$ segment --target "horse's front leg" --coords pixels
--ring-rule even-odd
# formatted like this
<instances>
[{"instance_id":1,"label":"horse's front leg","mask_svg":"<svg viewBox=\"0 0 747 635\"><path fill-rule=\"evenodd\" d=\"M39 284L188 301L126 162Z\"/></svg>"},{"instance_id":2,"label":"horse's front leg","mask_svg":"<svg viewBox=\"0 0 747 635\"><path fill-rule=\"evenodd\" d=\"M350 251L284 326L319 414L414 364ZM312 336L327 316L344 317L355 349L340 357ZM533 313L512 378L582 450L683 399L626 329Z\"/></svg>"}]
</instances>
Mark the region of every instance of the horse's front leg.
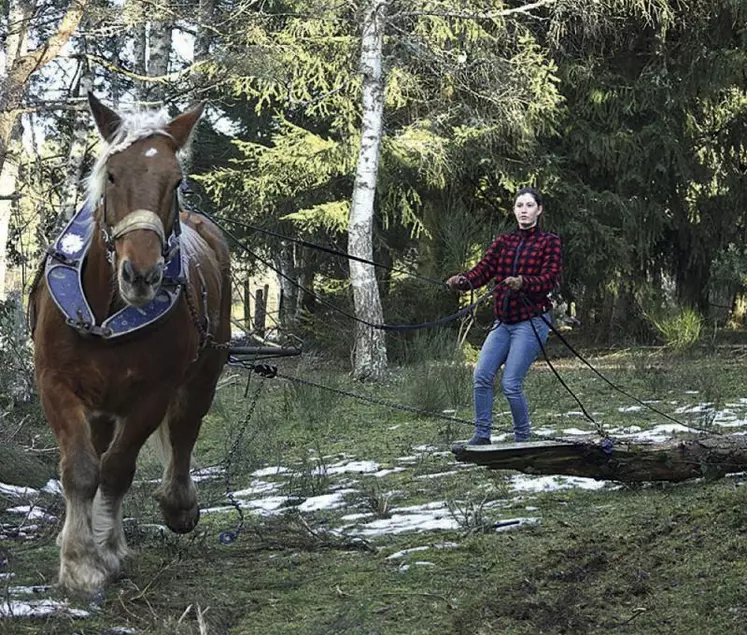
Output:
<instances>
[{"instance_id":1,"label":"horse's front leg","mask_svg":"<svg viewBox=\"0 0 747 635\"><path fill-rule=\"evenodd\" d=\"M99 481L99 464L98 457L90 438L85 409L79 398L63 383L48 373L40 376L38 381L42 405L48 422L55 434L60 452L60 472L65 498L65 522L58 539L61 552L59 583L65 588L87 592L97 590L104 584L111 574L97 547L92 528L92 505Z\"/></svg>"},{"instance_id":2,"label":"horse's front leg","mask_svg":"<svg viewBox=\"0 0 747 635\"><path fill-rule=\"evenodd\" d=\"M99 487L94 500L93 509L93 528L96 541L107 566L114 575L120 571L121 562L128 554L122 522L122 502L133 481L138 454L146 440L158 426L164 416L167 406L167 400L160 395L148 395L141 398L126 417L118 419L113 438L101 458Z\"/></svg>"}]
</instances>

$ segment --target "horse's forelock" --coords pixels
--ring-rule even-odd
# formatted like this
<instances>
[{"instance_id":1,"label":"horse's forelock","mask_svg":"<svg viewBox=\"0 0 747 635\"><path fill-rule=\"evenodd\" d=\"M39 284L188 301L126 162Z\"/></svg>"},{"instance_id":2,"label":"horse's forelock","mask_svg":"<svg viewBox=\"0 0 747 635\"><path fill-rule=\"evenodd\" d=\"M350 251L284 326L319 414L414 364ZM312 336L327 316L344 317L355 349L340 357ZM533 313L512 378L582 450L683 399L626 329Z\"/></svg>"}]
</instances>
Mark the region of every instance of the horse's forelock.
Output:
<instances>
[{"instance_id":1,"label":"horse's forelock","mask_svg":"<svg viewBox=\"0 0 747 635\"><path fill-rule=\"evenodd\" d=\"M102 141L101 149L93 168L87 180L87 197L89 204L96 206L104 192L106 177L106 165L108 160L113 154L123 151L138 140L157 134L171 136L165 131L171 119L165 110L159 111L144 111L122 114L120 126L110 142Z\"/></svg>"}]
</instances>

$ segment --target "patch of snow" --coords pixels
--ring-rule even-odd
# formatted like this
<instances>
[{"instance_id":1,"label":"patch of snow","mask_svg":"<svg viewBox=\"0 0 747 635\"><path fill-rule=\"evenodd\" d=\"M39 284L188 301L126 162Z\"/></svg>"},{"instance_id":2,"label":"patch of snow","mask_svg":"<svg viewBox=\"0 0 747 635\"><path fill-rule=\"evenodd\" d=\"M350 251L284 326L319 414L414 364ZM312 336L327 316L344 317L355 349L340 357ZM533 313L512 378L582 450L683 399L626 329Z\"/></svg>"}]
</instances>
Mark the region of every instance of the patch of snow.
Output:
<instances>
[{"instance_id":1,"label":"patch of snow","mask_svg":"<svg viewBox=\"0 0 747 635\"><path fill-rule=\"evenodd\" d=\"M39 492L33 488L11 485L3 483L0 483L0 494L4 494L16 498L29 498L37 496Z\"/></svg>"},{"instance_id":2,"label":"patch of snow","mask_svg":"<svg viewBox=\"0 0 747 635\"><path fill-rule=\"evenodd\" d=\"M317 467L312 473L316 475L325 474L330 475L346 473L369 473L376 472L380 469L379 464L373 461L345 461L333 465Z\"/></svg>"},{"instance_id":3,"label":"patch of snow","mask_svg":"<svg viewBox=\"0 0 747 635\"><path fill-rule=\"evenodd\" d=\"M411 553L423 551L430 549L430 546L421 546L402 550L394 553L387 557L386 560L394 560L402 558L407 555Z\"/></svg>"},{"instance_id":4,"label":"patch of snow","mask_svg":"<svg viewBox=\"0 0 747 635\"><path fill-rule=\"evenodd\" d=\"M265 481L253 480L249 488L233 492L235 497L243 497L261 494L273 491L279 488L281 486L276 483L272 483Z\"/></svg>"},{"instance_id":5,"label":"patch of snow","mask_svg":"<svg viewBox=\"0 0 747 635\"><path fill-rule=\"evenodd\" d=\"M44 617L54 615L64 615L72 617L88 617L91 613L83 610L70 608L67 602L62 602L50 600L43 600L20 602L4 600L0 602L0 618L27 617Z\"/></svg>"},{"instance_id":6,"label":"patch of snow","mask_svg":"<svg viewBox=\"0 0 747 635\"><path fill-rule=\"evenodd\" d=\"M639 405L633 405L635 406L620 407L619 406L618 411L622 413L635 412L642 411L643 407Z\"/></svg>"},{"instance_id":7,"label":"patch of snow","mask_svg":"<svg viewBox=\"0 0 747 635\"><path fill-rule=\"evenodd\" d=\"M194 482L200 482L206 480L218 478L222 476L225 472L224 468L220 466L212 466L192 471L191 475Z\"/></svg>"},{"instance_id":8,"label":"patch of snow","mask_svg":"<svg viewBox=\"0 0 747 635\"><path fill-rule=\"evenodd\" d=\"M428 445L421 445L413 447L413 450L417 451L422 453L435 452L439 449L435 447Z\"/></svg>"},{"instance_id":9,"label":"patch of snow","mask_svg":"<svg viewBox=\"0 0 747 635\"><path fill-rule=\"evenodd\" d=\"M711 402L707 403L700 403L695 405L689 406L683 406L675 410L675 414L686 414L701 413L713 410L714 404Z\"/></svg>"},{"instance_id":10,"label":"patch of snow","mask_svg":"<svg viewBox=\"0 0 747 635\"><path fill-rule=\"evenodd\" d=\"M263 477L289 473L291 471L289 468L281 466L272 466L256 470L250 474L254 477Z\"/></svg>"},{"instance_id":11,"label":"patch of snow","mask_svg":"<svg viewBox=\"0 0 747 635\"><path fill-rule=\"evenodd\" d=\"M316 511L324 509L334 509L345 506L344 495L355 491L351 489L344 489L332 494L320 495L306 499L298 508L301 511L307 512L312 511Z\"/></svg>"},{"instance_id":12,"label":"patch of snow","mask_svg":"<svg viewBox=\"0 0 747 635\"><path fill-rule=\"evenodd\" d=\"M53 522L58 519L54 516L46 513L45 509L33 506L16 506L18 507L9 508L4 511L15 514L24 515L31 520L41 520L47 522Z\"/></svg>"},{"instance_id":13,"label":"patch of snow","mask_svg":"<svg viewBox=\"0 0 747 635\"><path fill-rule=\"evenodd\" d=\"M390 474L401 472L406 470L402 467L396 467L394 468L390 468L382 469L374 473L373 472L373 476L377 478L381 478Z\"/></svg>"},{"instance_id":14,"label":"patch of snow","mask_svg":"<svg viewBox=\"0 0 747 635\"><path fill-rule=\"evenodd\" d=\"M444 502L434 502L421 505L409 506L392 510L391 518L378 519L359 527L346 529L352 534L364 536L370 536L439 530L453 530L458 529L459 525Z\"/></svg>"},{"instance_id":15,"label":"patch of snow","mask_svg":"<svg viewBox=\"0 0 747 635\"><path fill-rule=\"evenodd\" d=\"M64 493L62 485L59 479L49 479L45 485L41 489L41 491L47 493L57 495L63 495Z\"/></svg>"},{"instance_id":16,"label":"patch of snow","mask_svg":"<svg viewBox=\"0 0 747 635\"><path fill-rule=\"evenodd\" d=\"M568 476L532 476L521 474L510 477L509 482L513 491L534 492L543 492L556 491L575 488L591 490L596 490L604 488L608 482L589 478Z\"/></svg>"},{"instance_id":17,"label":"patch of snow","mask_svg":"<svg viewBox=\"0 0 747 635\"><path fill-rule=\"evenodd\" d=\"M430 479L441 478L445 476L449 476L454 475L459 473L459 470L450 470L450 471L428 474L419 475L414 477L414 480Z\"/></svg>"}]
</instances>

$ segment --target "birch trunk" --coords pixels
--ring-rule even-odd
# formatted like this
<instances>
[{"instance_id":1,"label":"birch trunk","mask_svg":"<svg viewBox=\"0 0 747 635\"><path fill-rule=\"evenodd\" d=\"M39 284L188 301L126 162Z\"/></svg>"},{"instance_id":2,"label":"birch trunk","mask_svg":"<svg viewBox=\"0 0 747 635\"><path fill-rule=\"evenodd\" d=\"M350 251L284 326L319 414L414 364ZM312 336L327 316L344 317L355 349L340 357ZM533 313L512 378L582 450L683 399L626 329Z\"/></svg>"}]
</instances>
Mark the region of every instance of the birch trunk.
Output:
<instances>
[{"instance_id":1,"label":"birch trunk","mask_svg":"<svg viewBox=\"0 0 747 635\"><path fill-rule=\"evenodd\" d=\"M34 51L28 52L26 47L28 38L29 20L35 9L35 3L12 0L9 10L9 20L13 27L6 40L6 74L0 79L2 86L0 93L0 173L9 153L9 147L15 126L31 76L55 57L77 29L88 0L72 0L57 29L49 39L39 43ZM5 244L0 243L0 250L4 251Z\"/></svg>"},{"instance_id":2,"label":"birch trunk","mask_svg":"<svg viewBox=\"0 0 747 635\"><path fill-rule=\"evenodd\" d=\"M361 143L350 213L348 251L352 255L369 260L373 258L373 216L383 119L384 87L382 72L383 35L385 23L386 0L370 0L364 10L360 65L362 77L362 110ZM387 368L387 351L383 332L358 322L356 328L353 356L353 376L358 379L380 379ZM350 278L353 291L355 314L359 319L372 324L383 324L383 314L378 286L373 266L350 260Z\"/></svg>"},{"instance_id":3,"label":"birch trunk","mask_svg":"<svg viewBox=\"0 0 747 635\"><path fill-rule=\"evenodd\" d=\"M15 202L11 197L15 192L16 184L18 173L18 163L14 160L5 161L5 163L0 171L0 245L3 249L0 249L0 301L4 301L7 296L6 282L7 264L7 246L9 234L10 219ZM18 145L14 139L9 146L11 147ZM21 137L17 132L14 136Z\"/></svg>"},{"instance_id":4,"label":"birch trunk","mask_svg":"<svg viewBox=\"0 0 747 635\"><path fill-rule=\"evenodd\" d=\"M13 0L9 7L8 23L10 27L6 42L4 65L0 70L0 127L3 131L0 140L0 301L6 300L7 245L9 234L10 220L14 202L12 198L15 193L18 171L18 163L12 155L18 144L14 143L20 136L20 122L16 116L4 111L5 108L20 104L26 86L13 79L13 70L21 59L28 54L28 25L35 8L34 3L26 3ZM7 137L4 126L9 126Z\"/></svg>"},{"instance_id":5,"label":"birch trunk","mask_svg":"<svg viewBox=\"0 0 747 635\"><path fill-rule=\"evenodd\" d=\"M62 202L62 215L66 220L70 219L75 212L81 199L81 186L83 164L89 128L89 115L86 109L81 108L75 114L66 170L65 181L63 185ZM75 93L77 97L85 97L88 92L92 90L93 80L88 64L84 62L81 68L81 75Z\"/></svg>"}]
</instances>

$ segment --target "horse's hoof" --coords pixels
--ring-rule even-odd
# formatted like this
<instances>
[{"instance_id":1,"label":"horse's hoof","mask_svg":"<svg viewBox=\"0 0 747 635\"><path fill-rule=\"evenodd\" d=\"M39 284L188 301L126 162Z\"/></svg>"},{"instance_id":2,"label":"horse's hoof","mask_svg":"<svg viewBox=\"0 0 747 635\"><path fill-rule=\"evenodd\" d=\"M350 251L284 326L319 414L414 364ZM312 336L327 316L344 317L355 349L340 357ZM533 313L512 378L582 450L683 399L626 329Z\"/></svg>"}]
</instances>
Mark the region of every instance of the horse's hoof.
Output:
<instances>
[{"instance_id":1,"label":"horse's hoof","mask_svg":"<svg viewBox=\"0 0 747 635\"><path fill-rule=\"evenodd\" d=\"M103 588L110 577L110 573L102 563L92 561L86 562L75 562L62 560L59 576L59 585L66 590L88 594L97 593Z\"/></svg>"},{"instance_id":2,"label":"horse's hoof","mask_svg":"<svg viewBox=\"0 0 747 635\"><path fill-rule=\"evenodd\" d=\"M170 530L175 533L182 534L192 532L198 523L200 514L199 507L196 506L188 509L170 509L168 510L162 509L165 521Z\"/></svg>"}]
</instances>

